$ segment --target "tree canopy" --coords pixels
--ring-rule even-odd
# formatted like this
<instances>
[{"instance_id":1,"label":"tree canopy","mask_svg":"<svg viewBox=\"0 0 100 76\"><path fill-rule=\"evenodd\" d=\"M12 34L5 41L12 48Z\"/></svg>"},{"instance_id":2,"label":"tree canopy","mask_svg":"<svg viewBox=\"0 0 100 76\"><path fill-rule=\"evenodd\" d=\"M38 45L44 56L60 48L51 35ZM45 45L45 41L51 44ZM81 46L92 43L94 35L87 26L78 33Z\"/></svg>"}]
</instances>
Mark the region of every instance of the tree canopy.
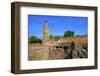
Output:
<instances>
[{"instance_id":1,"label":"tree canopy","mask_svg":"<svg viewBox=\"0 0 100 76\"><path fill-rule=\"evenodd\" d=\"M35 36L31 36L30 38L29 36L29 43L41 43L43 41Z\"/></svg>"},{"instance_id":2,"label":"tree canopy","mask_svg":"<svg viewBox=\"0 0 100 76\"><path fill-rule=\"evenodd\" d=\"M74 35L74 31L65 31L64 36L65 37L73 37Z\"/></svg>"}]
</instances>

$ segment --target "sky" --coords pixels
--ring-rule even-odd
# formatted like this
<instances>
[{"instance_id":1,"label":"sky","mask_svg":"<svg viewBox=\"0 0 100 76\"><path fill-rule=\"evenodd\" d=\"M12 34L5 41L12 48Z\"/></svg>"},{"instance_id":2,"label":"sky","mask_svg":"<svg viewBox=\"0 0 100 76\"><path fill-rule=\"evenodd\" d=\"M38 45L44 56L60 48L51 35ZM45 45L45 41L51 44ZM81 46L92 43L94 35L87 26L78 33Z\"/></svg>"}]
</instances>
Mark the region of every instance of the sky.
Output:
<instances>
[{"instance_id":1,"label":"sky","mask_svg":"<svg viewBox=\"0 0 100 76\"><path fill-rule=\"evenodd\" d=\"M57 16L43 15L28 15L28 35L29 37L34 35L37 36L37 37L42 39L43 37L43 29L45 21L48 21L49 33L53 35L62 36L63 36L65 31L70 31L68 30L73 31L74 31L75 35L83 35L87 33L88 31L88 17L84 17L70 16Z\"/></svg>"}]
</instances>

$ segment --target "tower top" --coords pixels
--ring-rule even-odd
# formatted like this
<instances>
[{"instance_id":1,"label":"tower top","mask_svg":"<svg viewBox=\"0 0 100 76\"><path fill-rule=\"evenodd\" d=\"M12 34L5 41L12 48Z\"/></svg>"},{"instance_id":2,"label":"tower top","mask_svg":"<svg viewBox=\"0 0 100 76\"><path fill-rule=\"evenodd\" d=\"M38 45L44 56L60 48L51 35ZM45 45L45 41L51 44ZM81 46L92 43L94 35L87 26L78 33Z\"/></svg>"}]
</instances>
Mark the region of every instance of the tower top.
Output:
<instances>
[{"instance_id":1,"label":"tower top","mask_svg":"<svg viewBox=\"0 0 100 76\"><path fill-rule=\"evenodd\" d=\"M48 29L48 22L49 21L45 20L44 27L46 29Z\"/></svg>"},{"instance_id":2,"label":"tower top","mask_svg":"<svg viewBox=\"0 0 100 76\"><path fill-rule=\"evenodd\" d=\"M45 19L45 23L48 23L47 19L46 21Z\"/></svg>"}]
</instances>

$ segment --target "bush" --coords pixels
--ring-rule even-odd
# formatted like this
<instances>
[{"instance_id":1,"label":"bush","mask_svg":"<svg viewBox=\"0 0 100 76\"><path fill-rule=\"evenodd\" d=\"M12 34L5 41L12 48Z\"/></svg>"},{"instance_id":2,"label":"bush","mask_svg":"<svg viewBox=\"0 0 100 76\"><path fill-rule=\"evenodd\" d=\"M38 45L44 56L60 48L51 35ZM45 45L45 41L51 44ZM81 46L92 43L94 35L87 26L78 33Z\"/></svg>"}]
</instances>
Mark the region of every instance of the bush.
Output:
<instances>
[{"instance_id":1,"label":"bush","mask_svg":"<svg viewBox=\"0 0 100 76\"><path fill-rule=\"evenodd\" d=\"M29 36L29 43L41 43L43 41L35 36L31 36L30 38Z\"/></svg>"},{"instance_id":2,"label":"bush","mask_svg":"<svg viewBox=\"0 0 100 76\"><path fill-rule=\"evenodd\" d=\"M74 31L65 31L64 36L65 37L73 37L74 35Z\"/></svg>"}]
</instances>

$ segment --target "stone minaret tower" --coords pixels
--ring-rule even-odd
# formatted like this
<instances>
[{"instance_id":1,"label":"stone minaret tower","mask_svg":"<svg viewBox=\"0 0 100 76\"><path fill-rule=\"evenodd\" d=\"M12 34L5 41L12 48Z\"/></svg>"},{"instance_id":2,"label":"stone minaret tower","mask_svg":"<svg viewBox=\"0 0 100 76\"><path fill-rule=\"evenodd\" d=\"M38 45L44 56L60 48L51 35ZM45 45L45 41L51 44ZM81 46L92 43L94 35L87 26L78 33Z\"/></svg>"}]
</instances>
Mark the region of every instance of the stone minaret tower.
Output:
<instances>
[{"instance_id":1,"label":"stone minaret tower","mask_svg":"<svg viewBox=\"0 0 100 76\"><path fill-rule=\"evenodd\" d=\"M44 45L48 45L49 43L49 33L48 22L46 20L44 25L43 32L43 43Z\"/></svg>"}]
</instances>

